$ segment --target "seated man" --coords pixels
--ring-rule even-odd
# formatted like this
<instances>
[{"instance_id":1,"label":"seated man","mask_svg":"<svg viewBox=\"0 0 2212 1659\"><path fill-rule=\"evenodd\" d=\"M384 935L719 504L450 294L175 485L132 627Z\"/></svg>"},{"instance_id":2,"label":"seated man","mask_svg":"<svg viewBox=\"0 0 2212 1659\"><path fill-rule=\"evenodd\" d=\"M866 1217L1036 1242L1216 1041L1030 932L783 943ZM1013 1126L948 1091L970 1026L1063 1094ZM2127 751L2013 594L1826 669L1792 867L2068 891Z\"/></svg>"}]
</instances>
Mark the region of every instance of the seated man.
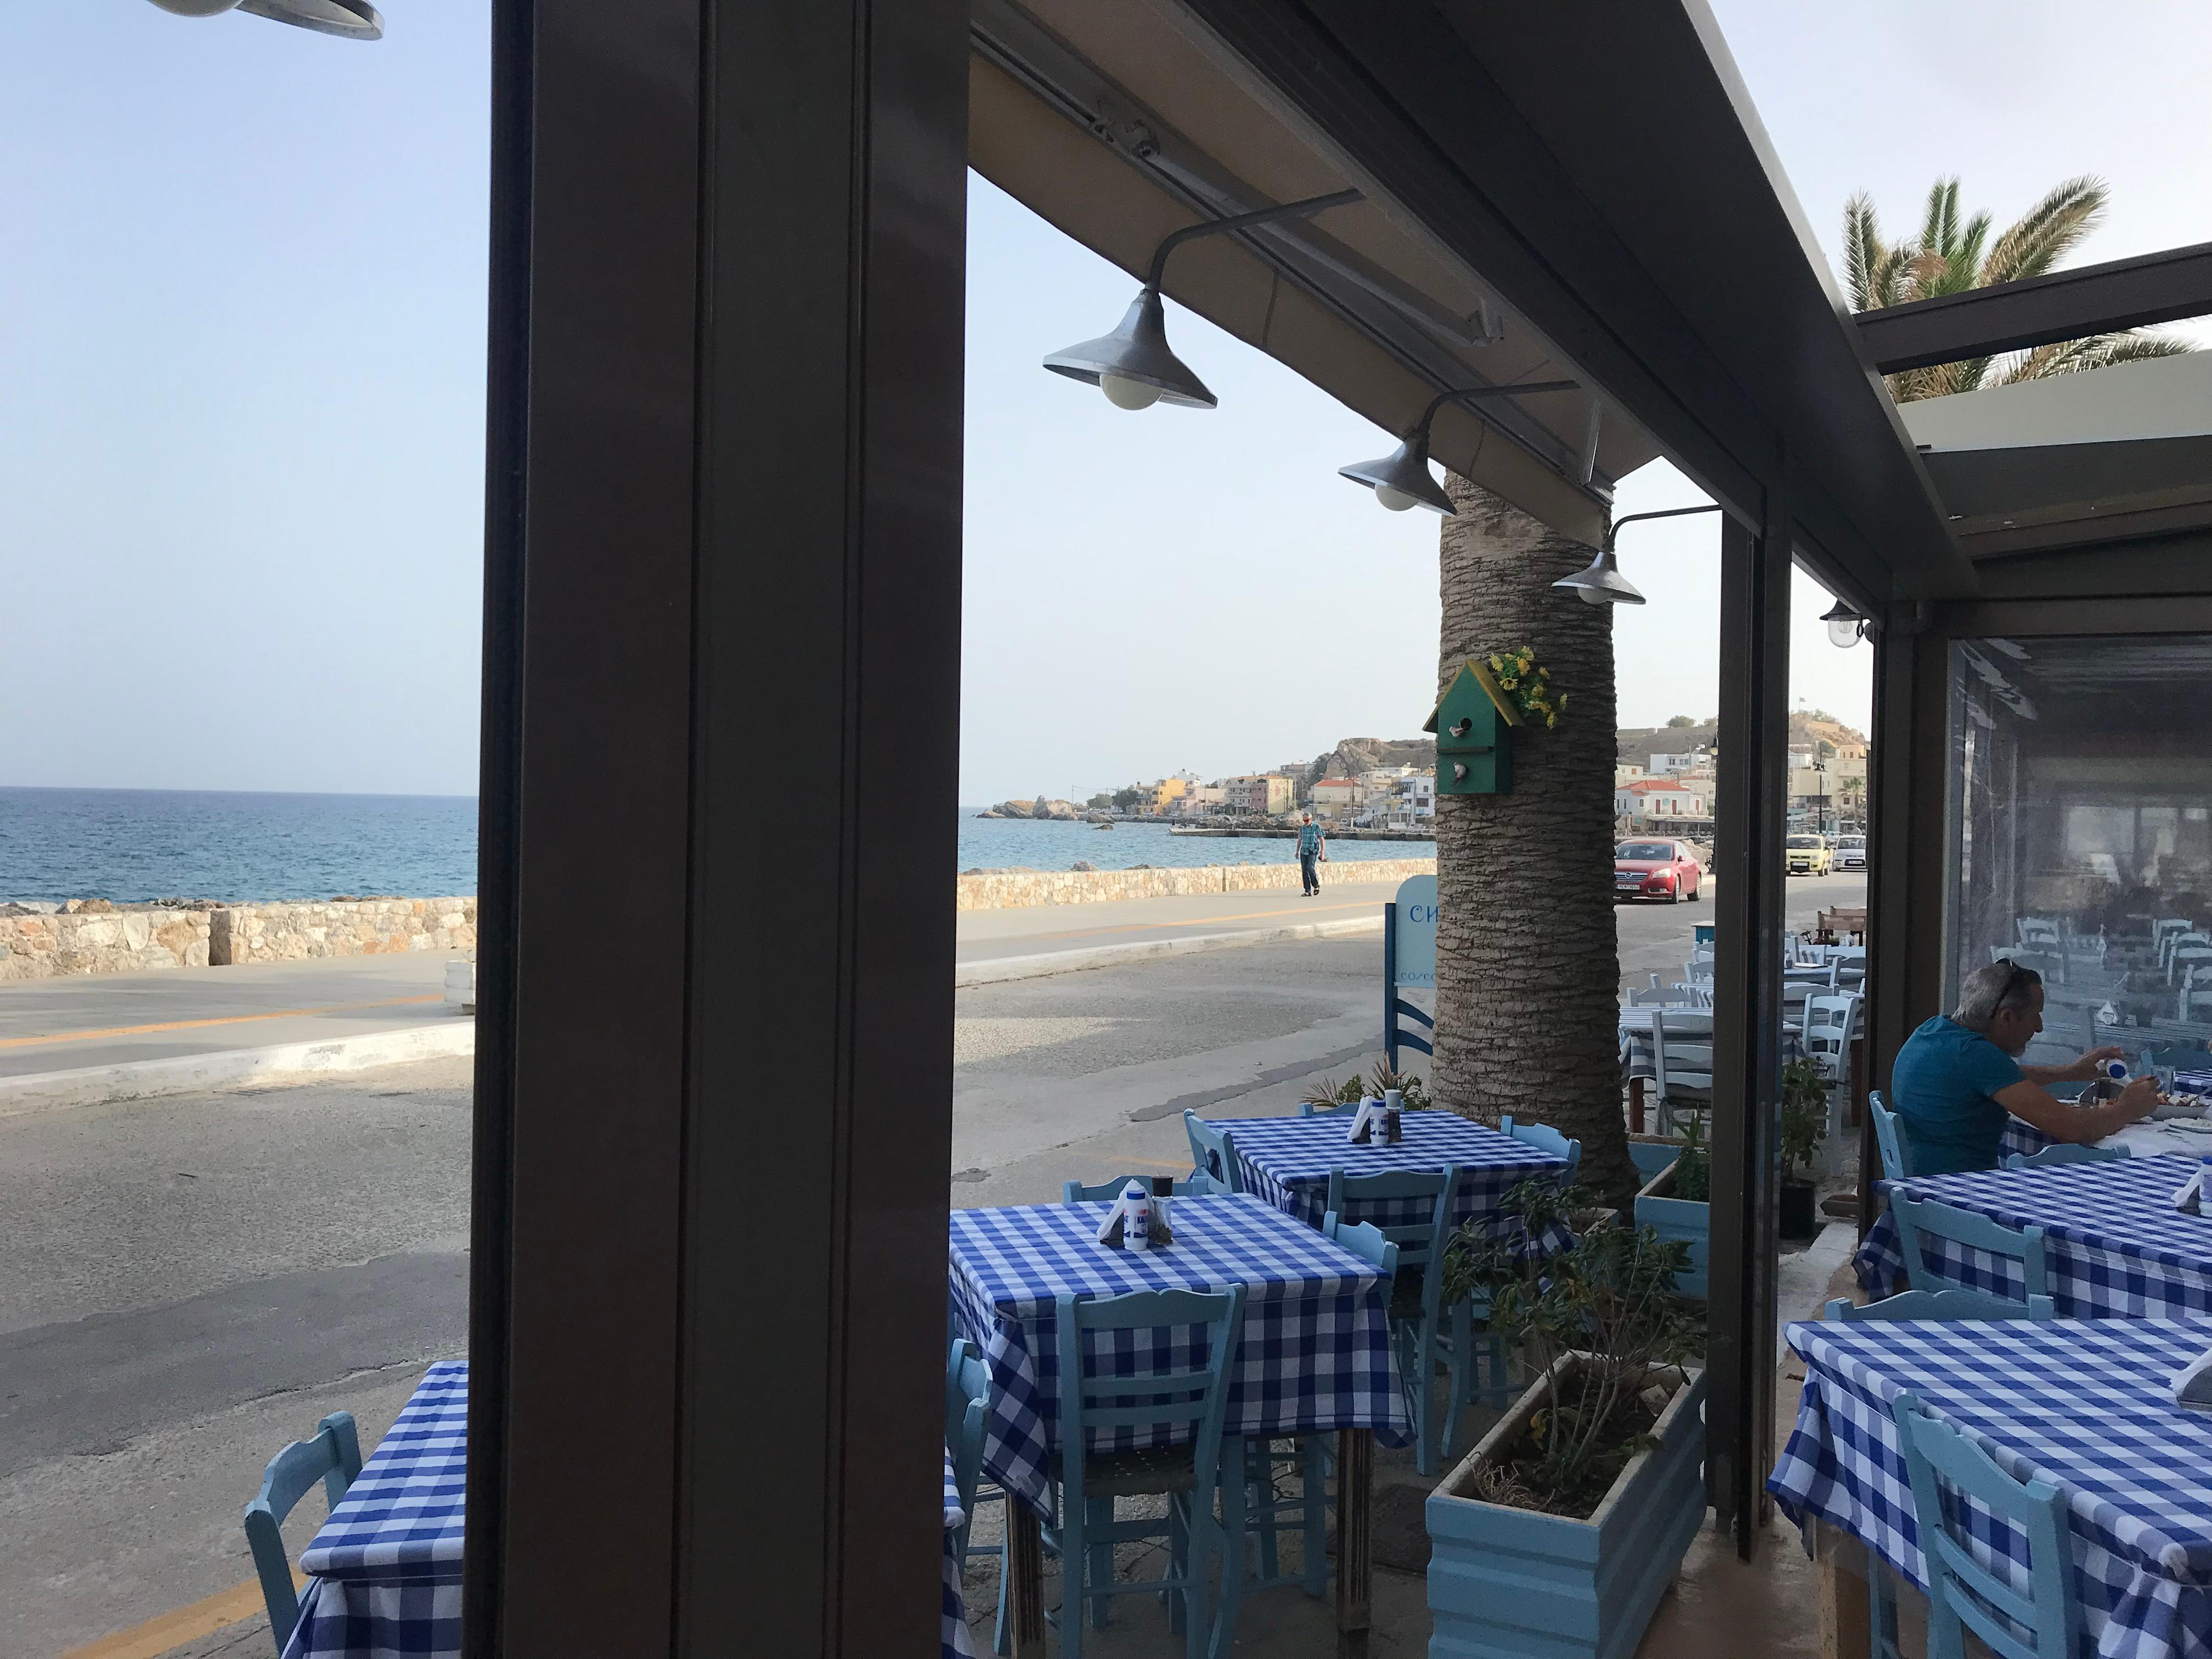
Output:
<instances>
[{"instance_id":1,"label":"seated man","mask_svg":"<svg viewBox=\"0 0 2212 1659\"><path fill-rule=\"evenodd\" d=\"M2016 1058L2041 1030L2045 996L2039 974L2002 959L1966 976L1955 1012L1929 1019L1914 1032L1897 1054L1889 1098L1916 1175L1998 1168L2006 1115L2018 1117L2056 1140L2081 1144L2095 1142L2148 1115L2158 1102L2155 1079L2137 1079L2115 1099L2087 1108L2057 1099L2044 1085L2057 1082L2087 1082L2100 1075L2100 1063L2122 1055L2118 1047L2099 1047L2066 1066L2022 1066Z\"/></svg>"}]
</instances>

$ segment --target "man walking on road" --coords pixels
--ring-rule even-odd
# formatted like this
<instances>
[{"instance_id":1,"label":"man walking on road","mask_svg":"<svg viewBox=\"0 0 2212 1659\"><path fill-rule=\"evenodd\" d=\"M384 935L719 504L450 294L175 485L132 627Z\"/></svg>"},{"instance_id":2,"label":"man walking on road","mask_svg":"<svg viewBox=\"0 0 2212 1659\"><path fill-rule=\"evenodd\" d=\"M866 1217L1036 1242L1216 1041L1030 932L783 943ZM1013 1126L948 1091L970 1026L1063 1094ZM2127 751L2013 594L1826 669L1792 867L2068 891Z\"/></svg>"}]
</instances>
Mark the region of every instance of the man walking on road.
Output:
<instances>
[{"instance_id":1,"label":"man walking on road","mask_svg":"<svg viewBox=\"0 0 2212 1659\"><path fill-rule=\"evenodd\" d=\"M1304 812L1297 843L1298 854L1305 896L1316 896L1321 891L1316 864L1326 860L1326 843L1324 833L1316 823L1311 810Z\"/></svg>"}]
</instances>

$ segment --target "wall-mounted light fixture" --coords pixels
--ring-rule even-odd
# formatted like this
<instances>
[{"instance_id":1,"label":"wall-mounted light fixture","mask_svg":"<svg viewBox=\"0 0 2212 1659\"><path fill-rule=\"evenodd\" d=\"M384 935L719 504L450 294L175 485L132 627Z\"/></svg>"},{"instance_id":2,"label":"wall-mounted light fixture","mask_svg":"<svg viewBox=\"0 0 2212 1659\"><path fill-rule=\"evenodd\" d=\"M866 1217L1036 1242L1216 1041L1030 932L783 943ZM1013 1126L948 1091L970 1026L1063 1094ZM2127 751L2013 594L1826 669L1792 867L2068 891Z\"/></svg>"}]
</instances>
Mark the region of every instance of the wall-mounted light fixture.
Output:
<instances>
[{"instance_id":1,"label":"wall-mounted light fixture","mask_svg":"<svg viewBox=\"0 0 2212 1659\"><path fill-rule=\"evenodd\" d=\"M1360 191L1348 190L1186 227L1170 234L1156 248L1145 283L1118 327L1111 334L1073 345L1044 358L1042 366L1054 373L1097 386L1116 407L1135 411L1164 402L1174 406L1212 409L1218 400L1167 345L1160 289L1168 254L1188 241L1312 214L1364 199Z\"/></svg>"},{"instance_id":2,"label":"wall-mounted light fixture","mask_svg":"<svg viewBox=\"0 0 2212 1659\"><path fill-rule=\"evenodd\" d=\"M1592 605L1644 604L1644 595L1620 573L1615 551L1617 532L1627 525L1642 520L1668 518L1720 511L1718 505L1710 505L1632 514L1608 524L1601 550L1589 568L1551 584L1555 588L1573 591L1584 601Z\"/></svg>"},{"instance_id":3,"label":"wall-mounted light fixture","mask_svg":"<svg viewBox=\"0 0 2212 1659\"><path fill-rule=\"evenodd\" d=\"M1865 637L1871 626L1869 619L1856 612L1839 598L1832 609L1820 619L1826 625L1828 637L1832 644L1838 648L1850 648Z\"/></svg>"},{"instance_id":4,"label":"wall-mounted light fixture","mask_svg":"<svg viewBox=\"0 0 2212 1659\"><path fill-rule=\"evenodd\" d=\"M1378 503L1394 513L1420 506L1449 518L1456 511L1430 470L1428 448L1432 420L1442 406L1449 402L1474 403L1486 398L1525 396L1580 389L1578 381L1566 380L1511 385L1498 385L1447 391L1436 395L1395 450L1388 456L1342 467L1339 475L1371 489ZM1595 422L1590 422L1590 447L1594 449Z\"/></svg>"},{"instance_id":5,"label":"wall-mounted light fixture","mask_svg":"<svg viewBox=\"0 0 2212 1659\"><path fill-rule=\"evenodd\" d=\"M151 0L160 9L176 15L192 17L212 16L234 9L296 27L345 38L370 40L382 38L383 21L370 0Z\"/></svg>"}]
</instances>

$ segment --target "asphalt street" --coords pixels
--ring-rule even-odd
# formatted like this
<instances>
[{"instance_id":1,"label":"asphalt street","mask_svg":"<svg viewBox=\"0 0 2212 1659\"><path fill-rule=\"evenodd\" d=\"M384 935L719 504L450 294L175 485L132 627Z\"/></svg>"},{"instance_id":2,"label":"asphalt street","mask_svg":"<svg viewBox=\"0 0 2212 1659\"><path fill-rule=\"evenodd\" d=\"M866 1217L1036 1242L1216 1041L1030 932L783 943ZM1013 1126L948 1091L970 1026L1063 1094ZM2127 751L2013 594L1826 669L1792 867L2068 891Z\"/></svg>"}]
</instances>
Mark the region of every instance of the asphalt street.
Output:
<instances>
[{"instance_id":1,"label":"asphalt street","mask_svg":"<svg viewBox=\"0 0 2212 1659\"><path fill-rule=\"evenodd\" d=\"M431 1359L465 1350L470 1061L456 1058L301 1084L48 1110L0 1121L0 1659L45 1659L240 1584L252 1574L238 1519L270 1454L334 1409L351 1410L371 1448ZM1379 1054L1379 939L1367 935L1261 945L965 988L956 994L954 1204L1051 1200L1066 1178L1180 1170L1188 1164L1179 1114L1187 1105L1231 1116L1287 1112L1316 1078L1365 1069ZM1692 924L1713 914L1704 905L1623 907L1617 915L1626 975L1679 978ZM1856 876L1790 884L1792 923L1863 890ZM1054 921L1114 926L1071 906ZM311 1500L294 1528L302 1542L319 1518Z\"/></svg>"}]
</instances>

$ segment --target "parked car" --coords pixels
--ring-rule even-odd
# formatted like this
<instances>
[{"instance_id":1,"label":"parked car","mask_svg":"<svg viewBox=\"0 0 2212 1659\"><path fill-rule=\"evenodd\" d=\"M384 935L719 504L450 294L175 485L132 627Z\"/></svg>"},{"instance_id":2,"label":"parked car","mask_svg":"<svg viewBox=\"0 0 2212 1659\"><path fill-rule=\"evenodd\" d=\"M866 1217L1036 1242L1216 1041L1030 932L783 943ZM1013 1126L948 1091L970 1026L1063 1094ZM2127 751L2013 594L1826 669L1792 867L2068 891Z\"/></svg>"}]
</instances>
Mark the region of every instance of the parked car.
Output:
<instances>
[{"instance_id":1,"label":"parked car","mask_svg":"<svg viewBox=\"0 0 2212 1659\"><path fill-rule=\"evenodd\" d=\"M1621 842L1616 846L1615 872L1616 901L1638 898L1663 898L1671 902L1700 901L1703 867L1691 847L1680 841L1644 839Z\"/></svg>"},{"instance_id":2,"label":"parked car","mask_svg":"<svg viewBox=\"0 0 2212 1659\"><path fill-rule=\"evenodd\" d=\"M1787 875L1827 875L1832 872L1834 854L1825 836L1819 834L1807 833L1788 836L1785 841L1785 867Z\"/></svg>"},{"instance_id":3,"label":"parked car","mask_svg":"<svg viewBox=\"0 0 2212 1659\"><path fill-rule=\"evenodd\" d=\"M1864 870L1866 866L1866 842L1863 836L1839 836L1835 843L1835 868Z\"/></svg>"}]
</instances>

